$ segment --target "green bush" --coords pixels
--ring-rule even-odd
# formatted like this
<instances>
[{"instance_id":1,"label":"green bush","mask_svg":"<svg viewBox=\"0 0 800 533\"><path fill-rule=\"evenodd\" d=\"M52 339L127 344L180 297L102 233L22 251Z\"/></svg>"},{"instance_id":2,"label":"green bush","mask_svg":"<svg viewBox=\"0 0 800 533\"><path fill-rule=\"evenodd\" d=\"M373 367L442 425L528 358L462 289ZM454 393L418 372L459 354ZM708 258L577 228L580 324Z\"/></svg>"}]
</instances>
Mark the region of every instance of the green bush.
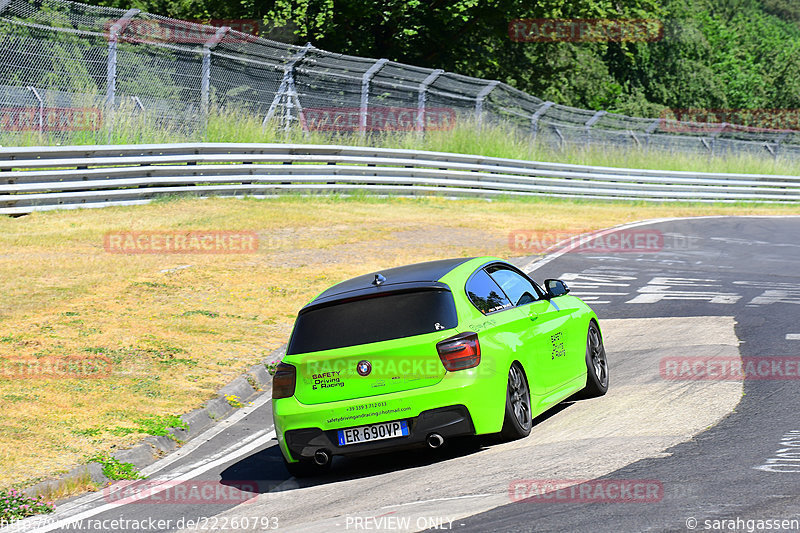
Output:
<instances>
[{"instance_id":1,"label":"green bush","mask_svg":"<svg viewBox=\"0 0 800 533\"><path fill-rule=\"evenodd\" d=\"M0 490L0 524L18 520L33 515L54 512L55 506L53 502L45 501L42 496L34 498L16 490Z\"/></svg>"}]
</instances>

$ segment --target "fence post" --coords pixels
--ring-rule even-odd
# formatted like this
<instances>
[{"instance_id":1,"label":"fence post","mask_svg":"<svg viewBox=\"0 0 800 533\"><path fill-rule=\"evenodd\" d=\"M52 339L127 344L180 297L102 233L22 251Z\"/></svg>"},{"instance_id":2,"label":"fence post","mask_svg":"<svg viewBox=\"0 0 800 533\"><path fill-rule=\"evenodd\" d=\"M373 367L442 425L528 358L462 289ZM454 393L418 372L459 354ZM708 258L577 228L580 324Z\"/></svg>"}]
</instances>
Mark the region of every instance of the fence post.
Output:
<instances>
[{"instance_id":1,"label":"fence post","mask_svg":"<svg viewBox=\"0 0 800 533\"><path fill-rule=\"evenodd\" d=\"M299 113L302 114L302 108L300 107L295 88L294 79L294 71L297 63L303 59L306 54L313 47L309 42L284 66L284 73L278 89L268 110L262 123L262 130L264 130L269 121L274 115L277 108L284 96L287 98L287 102L293 100L300 110ZM286 127L288 130L288 121Z\"/></svg>"},{"instance_id":2,"label":"fence post","mask_svg":"<svg viewBox=\"0 0 800 533\"><path fill-rule=\"evenodd\" d=\"M140 11L139 9L130 9L118 20L109 28L108 37L109 43L108 47L107 70L107 86L106 103L107 107L113 107L115 102L116 88L117 58L117 47L118 39L130 22Z\"/></svg>"},{"instance_id":3,"label":"fence post","mask_svg":"<svg viewBox=\"0 0 800 533\"><path fill-rule=\"evenodd\" d=\"M425 124L425 114L427 95L427 88L445 71L438 69L431 72L420 84L418 90L418 101L417 118L416 122L418 131L423 133Z\"/></svg>"},{"instance_id":4,"label":"fence post","mask_svg":"<svg viewBox=\"0 0 800 533\"><path fill-rule=\"evenodd\" d=\"M133 102L135 107L137 107L142 113L146 110L145 109L141 101L138 96L131 96L132 102Z\"/></svg>"},{"instance_id":5,"label":"fence post","mask_svg":"<svg viewBox=\"0 0 800 533\"><path fill-rule=\"evenodd\" d=\"M35 87L31 86L28 86L27 89L32 92L34 96L38 101L39 113L39 134L43 135L44 126L43 122L44 118L44 104L43 100Z\"/></svg>"},{"instance_id":6,"label":"fence post","mask_svg":"<svg viewBox=\"0 0 800 533\"><path fill-rule=\"evenodd\" d=\"M654 119L652 123L647 127L645 131L646 135L646 145L649 151L651 139L650 137L653 133L662 123L666 119L658 118L659 119Z\"/></svg>"},{"instance_id":7,"label":"fence post","mask_svg":"<svg viewBox=\"0 0 800 533\"><path fill-rule=\"evenodd\" d=\"M483 103L485 99L489 94L499 83L498 81L492 81L480 91L476 97L475 112L476 121L479 128L481 127L482 121Z\"/></svg>"},{"instance_id":8,"label":"fence post","mask_svg":"<svg viewBox=\"0 0 800 533\"><path fill-rule=\"evenodd\" d=\"M531 117L531 133L534 140L538 133L539 121L545 114L549 108L553 106L555 102L549 101L545 101L542 105Z\"/></svg>"},{"instance_id":9,"label":"fence post","mask_svg":"<svg viewBox=\"0 0 800 533\"><path fill-rule=\"evenodd\" d=\"M204 44L202 52L201 83L201 108L205 125L207 127L207 120L209 109L210 78L211 68L211 52L221 41L231 28L224 26L217 29L215 35L209 38Z\"/></svg>"},{"instance_id":10,"label":"fence post","mask_svg":"<svg viewBox=\"0 0 800 533\"><path fill-rule=\"evenodd\" d=\"M720 128L712 135L711 140L711 146L710 150L712 157L715 153L717 137L721 134L723 134L729 125L730 124L726 122L721 124Z\"/></svg>"},{"instance_id":11,"label":"fence post","mask_svg":"<svg viewBox=\"0 0 800 533\"><path fill-rule=\"evenodd\" d=\"M597 112L585 123L586 137L586 147L588 148L591 144L591 140L590 131L592 126L601 118L607 113L607 111L597 111Z\"/></svg>"},{"instance_id":12,"label":"fence post","mask_svg":"<svg viewBox=\"0 0 800 533\"><path fill-rule=\"evenodd\" d=\"M359 134L364 135L367 123L368 99L370 82L372 78L383 66L388 60L383 58L376 61L362 76L362 81L360 107L359 120Z\"/></svg>"},{"instance_id":13,"label":"fence post","mask_svg":"<svg viewBox=\"0 0 800 533\"><path fill-rule=\"evenodd\" d=\"M775 146L774 149L770 147L768 142L765 142L765 147L770 153L776 162L778 157L778 152L782 142L785 137L788 136L789 132L784 132L776 137L774 141Z\"/></svg>"},{"instance_id":14,"label":"fence post","mask_svg":"<svg viewBox=\"0 0 800 533\"><path fill-rule=\"evenodd\" d=\"M105 123L109 125L108 133L109 137L114 128L114 110L116 94L117 64L117 46L119 37L134 17L140 13L140 9L130 9L118 20L113 24L109 30L108 35L107 80L107 89L105 105Z\"/></svg>"}]
</instances>

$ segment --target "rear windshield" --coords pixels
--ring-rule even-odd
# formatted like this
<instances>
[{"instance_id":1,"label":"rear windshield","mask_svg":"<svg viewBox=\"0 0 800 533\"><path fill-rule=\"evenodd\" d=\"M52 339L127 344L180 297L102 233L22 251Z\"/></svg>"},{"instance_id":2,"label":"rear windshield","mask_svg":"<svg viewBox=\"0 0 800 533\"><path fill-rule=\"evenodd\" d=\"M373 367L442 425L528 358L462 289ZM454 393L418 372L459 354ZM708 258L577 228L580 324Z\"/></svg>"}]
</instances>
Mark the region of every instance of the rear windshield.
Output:
<instances>
[{"instance_id":1,"label":"rear windshield","mask_svg":"<svg viewBox=\"0 0 800 533\"><path fill-rule=\"evenodd\" d=\"M444 290L426 290L414 292L390 293L376 297L340 303L309 310L300 314L296 322L287 350L287 354L305 353L383 341L424 334L457 327L457 316L452 294Z\"/></svg>"}]
</instances>

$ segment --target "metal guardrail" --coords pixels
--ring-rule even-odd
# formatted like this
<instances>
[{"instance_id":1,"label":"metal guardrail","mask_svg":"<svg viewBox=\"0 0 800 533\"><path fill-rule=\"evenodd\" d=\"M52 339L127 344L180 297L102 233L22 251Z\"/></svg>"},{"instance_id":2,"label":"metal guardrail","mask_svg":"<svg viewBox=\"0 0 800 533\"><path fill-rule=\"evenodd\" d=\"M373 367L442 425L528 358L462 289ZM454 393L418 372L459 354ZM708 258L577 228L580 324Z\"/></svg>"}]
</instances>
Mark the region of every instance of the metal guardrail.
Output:
<instances>
[{"instance_id":1,"label":"metal guardrail","mask_svg":"<svg viewBox=\"0 0 800 533\"><path fill-rule=\"evenodd\" d=\"M266 197L281 194L351 194L360 190L375 194L493 197L504 196L537 196L619 200L718 202L800 202L800 177L780 175L724 174L597 167L412 150L322 145L189 143L185 144L39 147L0 149L0 214L22 214L44 210L142 204L164 195L183 194L204 197Z\"/></svg>"}]
</instances>

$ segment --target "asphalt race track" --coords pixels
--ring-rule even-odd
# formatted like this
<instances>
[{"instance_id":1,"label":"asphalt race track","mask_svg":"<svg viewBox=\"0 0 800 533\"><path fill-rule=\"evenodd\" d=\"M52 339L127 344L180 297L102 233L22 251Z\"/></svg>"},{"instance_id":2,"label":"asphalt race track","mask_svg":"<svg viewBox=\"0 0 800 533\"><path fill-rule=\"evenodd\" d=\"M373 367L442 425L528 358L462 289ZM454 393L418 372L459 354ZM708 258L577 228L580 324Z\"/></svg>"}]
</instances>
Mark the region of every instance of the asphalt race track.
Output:
<instances>
[{"instance_id":1,"label":"asphalt race track","mask_svg":"<svg viewBox=\"0 0 800 533\"><path fill-rule=\"evenodd\" d=\"M64 504L45 520L26 519L13 531L267 531L405 531L453 529L467 531L785 531L800 529L800 367L800 217L710 217L661 221L602 232L595 239L537 261L527 257L514 262L532 272L535 279L560 278L599 313L611 369L611 388L604 398L563 404L537 420L529 438L502 444L490 438L453 440L440 450L411 452L360 459L337 459L329 476L297 481L284 470L272 429L268 390L249 406L144 471L151 481L150 500L127 502L108 489ZM645 250L613 246L639 234L653 236L656 244ZM207 488L214 496L195 500L175 494L177 486ZM746 368L747 378L734 371Z\"/></svg>"}]
</instances>

